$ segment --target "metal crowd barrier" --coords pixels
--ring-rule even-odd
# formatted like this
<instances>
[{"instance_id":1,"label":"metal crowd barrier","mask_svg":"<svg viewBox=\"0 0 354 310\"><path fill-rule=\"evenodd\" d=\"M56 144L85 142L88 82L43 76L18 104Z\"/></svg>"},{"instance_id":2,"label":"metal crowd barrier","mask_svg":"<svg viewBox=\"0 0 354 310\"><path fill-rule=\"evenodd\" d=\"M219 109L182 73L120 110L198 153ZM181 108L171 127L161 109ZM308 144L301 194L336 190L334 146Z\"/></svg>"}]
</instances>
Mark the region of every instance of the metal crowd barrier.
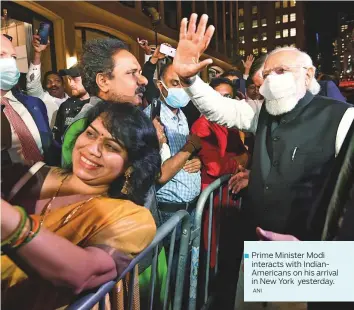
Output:
<instances>
[{"instance_id":1,"label":"metal crowd barrier","mask_svg":"<svg viewBox=\"0 0 354 310\"><path fill-rule=\"evenodd\" d=\"M209 185L201 194L197 202L196 211L194 222L194 229L191 234L191 243L192 245L190 281L189 306L189 310L195 310L197 306L197 296L199 301L198 290L198 279L199 269L205 272L204 290L202 290L201 297L202 307L197 308L208 308L212 300L213 296L209 293L210 271L211 244L212 236L212 224L214 209L214 192L218 192L218 204L216 212L216 259L214 272L214 276L217 276L218 272L218 254L219 248L220 226L219 215L221 206L223 202L223 188L228 185L228 181L232 175L224 175ZM201 243L202 229L202 218L206 204L209 199L208 231L208 238L206 262L205 266L199 266L199 260ZM227 190L227 200L226 204L230 206L230 194Z\"/></svg>"},{"instance_id":2,"label":"metal crowd barrier","mask_svg":"<svg viewBox=\"0 0 354 310\"><path fill-rule=\"evenodd\" d=\"M135 273L134 270L136 265L140 262L148 255L153 252L150 284L149 303L148 307L144 307L144 309L154 309L154 294L157 269L158 248L160 243L172 233L171 238L168 260L168 266L166 288L164 294L163 305L163 309L170 309L169 300L170 295L169 292L171 272L176 236L176 230L179 223L183 224L182 225L178 263L178 270L176 278L175 289L173 297L173 310L180 310L182 306L183 293L186 265L188 259L191 223L190 216L186 210L180 210L173 215L168 221L158 228L156 235L152 242L147 248L134 258L128 266L116 281L110 281L104 284L99 288L86 294L77 300L66 309L69 310L89 310L99 302L99 310L105 310L105 297L113 288L115 284L129 275L128 304L126 309L132 309L133 303Z\"/></svg>"}]
</instances>

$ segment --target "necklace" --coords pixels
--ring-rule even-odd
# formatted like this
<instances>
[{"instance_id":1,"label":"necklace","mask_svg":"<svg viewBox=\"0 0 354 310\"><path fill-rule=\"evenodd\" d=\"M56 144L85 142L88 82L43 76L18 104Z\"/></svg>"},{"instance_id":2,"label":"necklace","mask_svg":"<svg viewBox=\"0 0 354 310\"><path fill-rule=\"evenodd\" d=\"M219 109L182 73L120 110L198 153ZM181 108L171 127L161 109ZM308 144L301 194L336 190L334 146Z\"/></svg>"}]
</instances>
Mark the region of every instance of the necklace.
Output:
<instances>
[{"instance_id":1,"label":"necklace","mask_svg":"<svg viewBox=\"0 0 354 310\"><path fill-rule=\"evenodd\" d=\"M51 210L51 206L54 200L55 200L59 193L65 180L66 180L69 175L68 175L64 177L59 185L57 190L54 195L49 201L43 209L40 215L40 225L41 227L43 223L46 216L50 211ZM101 194L99 195L98 195L91 197L82 203L73 210L65 217L61 226L65 225L80 208L88 202L95 198L97 198L104 195Z\"/></svg>"}]
</instances>

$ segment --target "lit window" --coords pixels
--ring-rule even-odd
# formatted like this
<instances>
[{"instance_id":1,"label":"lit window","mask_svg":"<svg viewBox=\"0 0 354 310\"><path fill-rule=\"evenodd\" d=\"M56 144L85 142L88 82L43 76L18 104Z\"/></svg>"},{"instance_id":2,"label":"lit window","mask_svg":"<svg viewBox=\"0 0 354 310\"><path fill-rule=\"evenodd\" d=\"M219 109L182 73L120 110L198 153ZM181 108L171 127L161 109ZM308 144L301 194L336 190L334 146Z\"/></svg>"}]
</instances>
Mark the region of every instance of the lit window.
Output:
<instances>
[{"instance_id":1,"label":"lit window","mask_svg":"<svg viewBox=\"0 0 354 310\"><path fill-rule=\"evenodd\" d=\"M266 47L262 47L261 52L264 54L268 53L267 52L267 48Z\"/></svg>"},{"instance_id":2,"label":"lit window","mask_svg":"<svg viewBox=\"0 0 354 310\"><path fill-rule=\"evenodd\" d=\"M244 16L244 9L242 8L240 9L239 10L239 16Z\"/></svg>"},{"instance_id":3,"label":"lit window","mask_svg":"<svg viewBox=\"0 0 354 310\"><path fill-rule=\"evenodd\" d=\"M267 26L267 22L266 18L263 18L261 21L261 25L264 27L265 26Z\"/></svg>"},{"instance_id":4,"label":"lit window","mask_svg":"<svg viewBox=\"0 0 354 310\"><path fill-rule=\"evenodd\" d=\"M262 34L262 41L266 41L267 39L267 33L265 32L263 33Z\"/></svg>"},{"instance_id":5,"label":"lit window","mask_svg":"<svg viewBox=\"0 0 354 310\"><path fill-rule=\"evenodd\" d=\"M287 15L283 15L282 19L283 23L287 23L288 21L288 15L286 14Z\"/></svg>"},{"instance_id":6,"label":"lit window","mask_svg":"<svg viewBox=\"0 0 354 310\"><path fill-rule=\"evenodd\" d=\"M244 22L240 22L239 25L239 30L244 30Z\"/></svg>"},{"instance_id":7,"label":"lit window","mask_svg":"<svg viewBox=\"0 0 354 310\"><path fill-rule=\"evenodd\" d=\"M289 33L288 29L283 29L283 38L289 37L288 36L288 31Z\"/></svg>"},{"instance_id":8,"label":"lit window","mask_svg":"<svg viewBox=\"0 0 354 310\"><path fill-rule=\"evenodd\" d=\"M276 24L280 24L281 22L281 17L280 16L276 16L276 21L275 22Z\"/></svg>"},{"instance_id":9,"label":"lit window","mask_svg":"<svg viewBox=\"0 0 354 310\"><path fill-rule=\"evenodd\" d=\"M283 1L283 8L287 8L288 6L288 1Z\"/></svg>"},{"instance_id":10,"label":"lit window","mask_svg":"<svg viewBox=\"0 0 354 310\"><path fill-rule=\"evenodd\" d=\"M275 39L276 38L277 39L281 38L281 34L280 31L276 31Z\"/></svg>"},{"instance_id":11,"label":"lit window","mask_svg":"<svg viewBox=\"0 0 354 310\"><path fill-rule=\"evenodd\" d=\"M280 1L276 1L275 4L275 8L280 8Z\"/></svg>"},{"instance_id":12,"label":"lit window","mask_svg":"<svg viewBox=\"0 0 354 310\"><path fill-rule=\"evenodd\" d=\"M296 28L291 28L290 31L290 36L292 37L296 36Z\"/></svg>"},{"instance_id":13,"label":"lit window","mask_svg":"<svg viewBox=\"0 0 354 310\"><path fill-rule=\"evenodd\" d=\"M296 13L291 13L290 16L290 22L292 22L296 21Z\"/></svg>"},{"instance_id":14,"label":"lit window","mask_svg":"<svg viewBox=\"0 0 354 310\"><path fill-rule=\"evenodd\" d=\"M245 42L244 36L240 36L239 39L240 43L244 44Z\"/></svg>"},{"instance_id":15,"label":"lit window","mask_svg":"<svg viewBox=\"0 0 354 310\"><path fill-rule=\"evenodd\" d=\"M258 40L258 35L253 35L252 41L255 42L259 41Z\"/></svg>"},{"instance_id":16,"label":"lit window","mask_svg":"<svg viewBox=\"0 0 354 310\"><path fill-rule=\"evenodd\" d=\"M254 48L253 50L253 54L256 56L258 56L258 48Z\"/></svg>"},{"instance_id":17,"label":"lit window","mask_svg":"<svg viewBox=\"0 0 354 310\"><path fill-rule=\"evenodd\" d=\"M252 14L257 14L257 6L252 6Z\"/></svg>"},{"instance_id":18,"label":"lit window","mask_svg":"<svg viewBox=\"0 0 354 310\"><path fill-rule=\"evenodd\" d=\"M245 50L241 49L239 51L240 56L245 56Z\"/></svg>"},{"instance_id":19,"label":"lit window","mask_svg":"<svg viewBox=\"0 0 354 310\"><path fill-rule=\"evenodd\" d=\"M290 1L290 5L291 7L295 7L296 6L296 2L297 1L294 0Z\"/></svg>"},{"instance_id":20,"label":"lit window","mask_svg":"<svg viewBox=\"0 0 354 310\"><path fill-rule=\"evenodd\" d=\"M258 20L253 20L252 23L252 28L257 28L258 26Z\"/></svg>"}]
</instances>

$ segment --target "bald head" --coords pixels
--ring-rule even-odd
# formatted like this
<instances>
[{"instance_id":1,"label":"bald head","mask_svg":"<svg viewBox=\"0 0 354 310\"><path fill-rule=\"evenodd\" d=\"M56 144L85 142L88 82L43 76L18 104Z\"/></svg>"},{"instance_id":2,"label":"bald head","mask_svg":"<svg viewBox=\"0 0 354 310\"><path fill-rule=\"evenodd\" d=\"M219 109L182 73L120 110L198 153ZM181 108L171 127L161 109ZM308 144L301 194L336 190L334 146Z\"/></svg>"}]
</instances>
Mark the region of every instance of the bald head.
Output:
<instances>
[{"instance_id":1,"label":"bald head","mask_svg":"<svg viewBox=\"0 0 354 310\"><path fill-rule=\"evenodd\" d=\"M3 35L1 35L1 39L0 54L0 58L9 58L13 57L16 58L16 52L13 46L11 41Z\"/></svg>"}]
</instances>

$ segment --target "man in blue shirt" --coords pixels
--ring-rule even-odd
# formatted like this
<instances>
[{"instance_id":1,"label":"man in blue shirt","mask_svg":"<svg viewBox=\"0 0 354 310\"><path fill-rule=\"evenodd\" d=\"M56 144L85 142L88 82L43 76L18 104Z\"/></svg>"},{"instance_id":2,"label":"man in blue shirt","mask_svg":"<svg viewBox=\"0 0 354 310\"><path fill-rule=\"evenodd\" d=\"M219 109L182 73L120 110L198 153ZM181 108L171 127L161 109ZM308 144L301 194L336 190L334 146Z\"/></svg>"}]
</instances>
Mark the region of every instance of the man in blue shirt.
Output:
<instances>
[{"instance_id":1,"label":"man in blue shirt","mask_svg":"<svg viewBox=\"0 0 354 310\"><path fill-rule=\"evenodd\" d=\"M189 129L186 117L181 109L188 104L189 98L181 86L179 79L173 68L172 64L168 64L161 68L161 80L156 83L161 95L159 99L161 103L160 121L162 122L166 135L166 140L170 150L169 158L162 156L161 176L158 180L157 192L158 208L164 222L177 211L183 209L193 214L196 205L196 201L201 189L201 178L200 174L201 162L199 158L195 156L200 148L200 138L194 135L189 135ZM151 104L143 111L148 115L150 115Z\"/></svg>"}]
</instances>

